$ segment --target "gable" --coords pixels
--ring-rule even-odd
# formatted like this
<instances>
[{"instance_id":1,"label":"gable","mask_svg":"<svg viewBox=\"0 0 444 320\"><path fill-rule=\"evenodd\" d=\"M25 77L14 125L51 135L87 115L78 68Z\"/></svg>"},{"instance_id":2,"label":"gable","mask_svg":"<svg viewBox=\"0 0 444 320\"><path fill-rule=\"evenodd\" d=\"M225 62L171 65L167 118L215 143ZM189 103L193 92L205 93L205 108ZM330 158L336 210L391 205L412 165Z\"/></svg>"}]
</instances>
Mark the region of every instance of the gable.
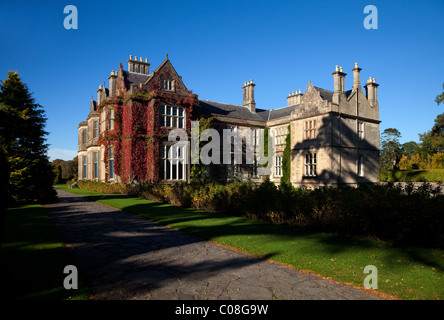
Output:
<instances>
[{"instance_id":1,"label":"gable","mask_svg":"<svg viewBox=\"0 0 444 320\"><path fill-rule=\"evenodd\" d=\"M182 77L178 75L175 69L167 57L162 63L150 76L144 83L144 88L149 91L158 90L163 90L163 81L171 81L172 85L170 90L165 91L172 91L178 94L187 94L191 93L186 87L182 80Z\"/></svg>"}]
</instances>

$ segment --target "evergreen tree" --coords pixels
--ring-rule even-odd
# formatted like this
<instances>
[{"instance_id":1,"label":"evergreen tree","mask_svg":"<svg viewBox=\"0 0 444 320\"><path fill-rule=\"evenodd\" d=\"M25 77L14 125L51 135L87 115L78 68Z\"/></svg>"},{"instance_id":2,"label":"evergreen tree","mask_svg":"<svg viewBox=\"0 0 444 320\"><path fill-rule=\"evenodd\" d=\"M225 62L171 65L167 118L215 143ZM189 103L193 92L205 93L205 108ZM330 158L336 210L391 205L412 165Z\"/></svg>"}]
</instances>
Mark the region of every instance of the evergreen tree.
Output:
<instances>
[{"instance_id":1,"label":"evergreen tree","mask_svg":"<svg viewBox=\"0 0 444 320\"><path fill-rule=\"evenodd\" d=\"M288 129L288 133L286 137L285 142L286 143L285 148L283 152L282 169L283 171L281 179L281 184L288 183L290 183L291 162L291 125L290 125L286 128Z\"/></svg>"},{"instance_id":2,"label":"evergreen tree","mask_svg":"<svg viewBox=\"0 0 444 320\"><path fill-rule=\"evenodd\" d=\"M44 203L54 201L56 197L56 193L52 186L54 179L53 169L46 154L48 146L45 142L47 133L44 129L46 121L45 115L41 106L36 104L26 84L22 82L17 72L10 71L6 79L0 82L0 145L7 159L9 171L9 199L16 203L29 202L35 202Z\"/></svg>"},{"instance_id":3,"label":"evergreen tree","mask_svg":"<svg viewBox=\"0 0 444 320\"><path fill-rule=\"evenodd\" d=\"M401 137L401 133L397 129L393 128L385 129L381 136L381 145L380 156L381 168L390 170L392 169L396 169L402 155L402 147L399 141Z\"/></svg>"}]
</instances>

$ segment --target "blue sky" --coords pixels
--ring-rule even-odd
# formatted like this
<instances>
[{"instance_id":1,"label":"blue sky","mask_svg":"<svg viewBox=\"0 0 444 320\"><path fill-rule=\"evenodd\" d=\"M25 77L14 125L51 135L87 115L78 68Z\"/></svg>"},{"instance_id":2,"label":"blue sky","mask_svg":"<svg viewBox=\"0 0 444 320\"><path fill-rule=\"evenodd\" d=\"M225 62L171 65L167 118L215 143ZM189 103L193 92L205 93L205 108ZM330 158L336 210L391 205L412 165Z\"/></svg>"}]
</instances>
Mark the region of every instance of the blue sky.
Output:
<instances>
[{"instance_id":1,"label":"blue sky","mask_svg":"<svg viewBox=\"0 0 444 320\"><path fill-rule=\"evenodd\" d=\"M419 141L418 134L430 130L436 116L444 111L442 105L438 106L434 101L437 94L441 93L444 80L444 18L444 0L404 1L373 1L368 0L330 1L229 1L225 0L159 1L84 1L60 0L55 1L12 1L0 3L0 79L4 79L9 70L17 70L32 92L37 102L44 107L46 114L50 158L73 159L77 149L77 126L88 114L92 94L96 100L98 86L106 82L111 70L117 70L121 60L125 68L130 54L149 59L153 70L164 60L166 53L188 88L204 99L235 104L242 104L242 84L249 79L254 79L256 107L266 109L286 106L287 93L299 89L305 90L310 79L315 86L333 90L333 73L335 65L343 66L346 75L346 90L352 87L352 69L357 61L361 69L361 85L371 76L379 83L378 96L380 107L381 132L387 128L397 128L402 134L401 142ZM67 15L62 12L66 5L75 5L78 10L78 30L66 30L62 24ZM363 22L367 14L363 12L366 5L375 5L378 10L378 29L365 30Z\"/></svg>"}]
</instances>

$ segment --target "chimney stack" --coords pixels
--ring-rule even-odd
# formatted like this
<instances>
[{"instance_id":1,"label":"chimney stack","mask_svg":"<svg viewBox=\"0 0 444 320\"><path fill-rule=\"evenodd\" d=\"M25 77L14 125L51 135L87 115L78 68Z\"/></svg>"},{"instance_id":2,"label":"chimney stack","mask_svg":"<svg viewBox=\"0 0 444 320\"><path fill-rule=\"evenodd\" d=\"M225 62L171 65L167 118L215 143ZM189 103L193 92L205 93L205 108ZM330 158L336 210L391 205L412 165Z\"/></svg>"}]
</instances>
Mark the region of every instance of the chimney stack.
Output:
<instances>
[{"instance_id":1,"label":"chimney stack","mask_svg":"<svg viewBox=\"0 0 444 320\"><path fill-rule=\"evenodd\" d=\"M252 78L251 80L244 83L246 84L242 87L243 91L243 106L248 108L251 112L255 112L256 102L255 104L254 95L254 91L255 83L254 85Z\"/></svg>"},{"instance_id":2,"label":"chimney stack","mask_svg":"<svg viewBox=\"0 0 444 320\"><path fill-rule=\"evenodd\" d=\"M289 95L287 98L287 104L288 106L300 104L301 103L301 99L303 95L301 92L301 89L289 93Z\"/></svg>"},{"instance_id":3,"label":"chimney stack","mask_svg":"<svg viewBox=\"0 0 444 320\"><path fill-rule=\"evenodd\" d=\"M144 74L148 75L149 73L149 67L150 65L147 58L146 57L144 62L142 57L140 57L134 56L134 60L132 55L131 54L129 60L127 60L128 66L128 71L134 73Z\"/></svg>"},{"instance_id":4,"label":"chimney stack","mask_svg":"<svg viewBox=\"0 0 444 320\"><path fill-rule=\"evenodd\" d=\"M334 90L332 102L336 104L339 104L340 100L340 96L345 93L345 79L346 73L342 73L342 67L338 67L336 64L335 70L336 71L332 73L334 80Z\"/></svg>"},{"instance_id":5,"label":"chimney stack","mask_svg":"<svg viewBox=\"0 0 444 320\"><path fill-rule=\"evenodd\" d=\"M101 85L99 85L99 89L97 91L97 104L100 105L100 104L103 100L104 99L103 94L103 86Z\"/></svg>"},{"instance_id":6,"label":"chimney stack","mask_svg":"<svg viewBox=\"0 0 444 320\"><path fill-rule=\"evenodd\" d=\"M380 85L376 83L375 78L370 77L368 81L367 79L367 84L365 85L366 93L367 98L371 106L374 107L378 105L377 94L377 87Z\"/></svg>"},{"instance_id":7,"label":"chimney stack","mask_svg":"<svg viewBox=\"0 0 444 320\"><path fill-rule=\"evenodd\" d=\"M110 96L114 96L116 92L116 88L117 72L116 72L113 70L108 78L109 80L109 94Z\"/></svg>"},{"instance_id":8,"label":"chimney stack","mask_svg":"<svg viewBox=\"0 0 444 320\"><path fill-rule=\"evenodd\" d=\"M358 67L358 63L355 63L355 67L356 68L352 69L353 75L353 86L352 90L357 90L360 86L360 72L362 69Z\"/></svg>"}]
</instances>

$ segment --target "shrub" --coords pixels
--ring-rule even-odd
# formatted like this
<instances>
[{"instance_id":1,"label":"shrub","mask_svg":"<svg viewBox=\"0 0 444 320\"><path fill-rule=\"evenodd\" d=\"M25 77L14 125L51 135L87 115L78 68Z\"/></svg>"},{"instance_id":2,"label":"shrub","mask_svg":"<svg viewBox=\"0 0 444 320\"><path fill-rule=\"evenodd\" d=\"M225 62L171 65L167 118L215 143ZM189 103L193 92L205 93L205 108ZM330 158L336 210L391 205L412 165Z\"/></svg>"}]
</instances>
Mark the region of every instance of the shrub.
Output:
<instances>
[{"instance_id":1,"label":"shrub","mask_svg":"<svg viewBox=\"0 0 444 320\"><path fill-rule=\"evenodd\" d=\"M173 185L169 188L167 192L167 196L169 203L170 203L176 206L190 207L192 203L192 199L191 192L192 194L191 186L188 185L184 182L178 182Z\"/></svg>"},{"instance_id":2,"label":"shrub","mask_svg":"<svg viewBox=\"0 0 444 320\"><path fill-rule=\"evenodd\" d=\"M139 194L139 190L140 186L139 185L131 184L111 183L107 183L99 181L87 180L78 180L77 183L77 187L82 189L105 194L121 194L130 195L134 196Z\"/></svg>"},{"instance_id":3,"label":"shrub","mask_svg":"<svg viewBox=\"0 0 444 320\"><path fill-rule=\"evenodd\" d=\"M158 184L146 183L141 186L140 198L149 200L161 203L165 203L168 202L168 197L169 191L171 187L169 185L163 184Z\"/></svg>"}]
</instances>

